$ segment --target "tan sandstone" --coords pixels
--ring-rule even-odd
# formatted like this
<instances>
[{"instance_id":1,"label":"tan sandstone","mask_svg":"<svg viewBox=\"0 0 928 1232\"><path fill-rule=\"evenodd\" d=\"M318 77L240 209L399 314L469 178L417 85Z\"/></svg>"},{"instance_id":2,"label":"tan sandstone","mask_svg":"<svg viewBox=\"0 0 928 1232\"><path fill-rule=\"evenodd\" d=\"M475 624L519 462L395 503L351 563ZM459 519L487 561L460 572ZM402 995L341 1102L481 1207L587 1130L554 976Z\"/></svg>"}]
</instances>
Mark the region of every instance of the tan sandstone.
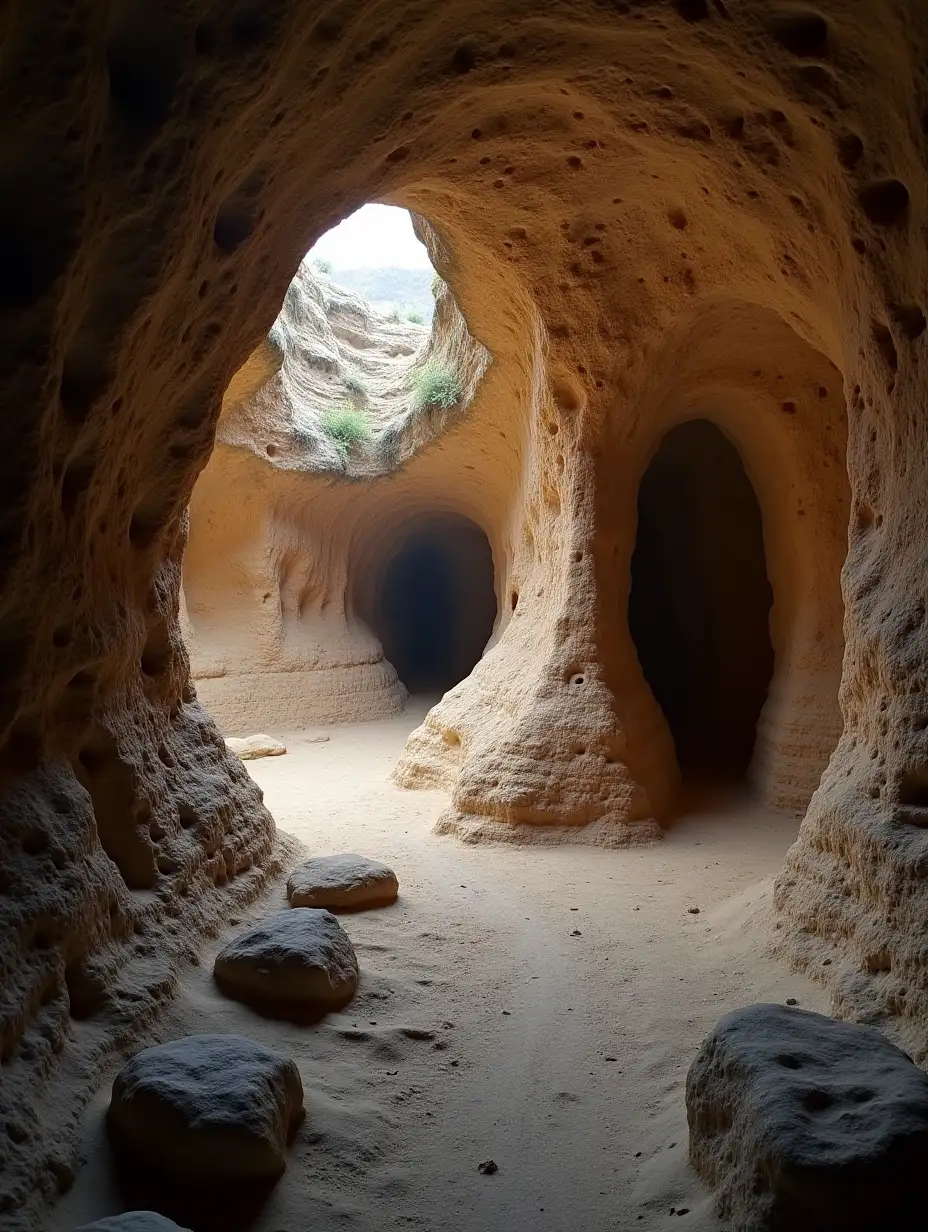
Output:
<instances>
[{"instance_id":1,"label":"tan sandstone","mask_svg":"<svg viewBox=\"0 0 928 1232\"><path fill-rule=\"evenodd\" d=\"M922 0L823 0L815 6L754 0L462 0L215 8L199 0L171 9L130 2L86 11L15 5L3 13L0 275L6 446L3 453L0 765L0 1118L19 1116L25 1129L7 1144L0 1211L14 1229L37 1226L73 1148L75 1118L123 1039L151 1026L202 939L258 895L290 856L252 782L197 699L182 634L181 569L196 569L198 524L228 513L229 494L210 485L213 449L222 484L241 483L241 604L196 647L211 591L229 593L224 560L184 590L205 694L249 666L269 707L284 683L327 670L330 717L363 717L401 706L403 693L370 635L349 624L349 563L377 556L401 515L439 507L477 523L493 547L499 616L488 653L412 735L396 776L452 792L444 828L471 839L565 837L616 845L657 838L673 803L679 773L667 724L641 671L626 617L639 481L668 429L692 417L710 418L738 448L762 510L775 667L749 777L768 804L805 816L775 895L782 954L828 984L840 1012L881 1022L925 1060L928 978L923 952L928 842L925 345L928 32ZM355 484L268 466L266 442L224 439L222 394L256 349L266 357L245 379L252 393L278 371L279 352L265 342L304 254L325 229L369 199L406 206L434 227L433 257L475 339L467 411L360 503ZM241 681L209 693L241 732L272 724L241 709ZM243 615L255 637L238 658ZM294 548L313 526L313 552Z\"/></svg>"}]
</instances>

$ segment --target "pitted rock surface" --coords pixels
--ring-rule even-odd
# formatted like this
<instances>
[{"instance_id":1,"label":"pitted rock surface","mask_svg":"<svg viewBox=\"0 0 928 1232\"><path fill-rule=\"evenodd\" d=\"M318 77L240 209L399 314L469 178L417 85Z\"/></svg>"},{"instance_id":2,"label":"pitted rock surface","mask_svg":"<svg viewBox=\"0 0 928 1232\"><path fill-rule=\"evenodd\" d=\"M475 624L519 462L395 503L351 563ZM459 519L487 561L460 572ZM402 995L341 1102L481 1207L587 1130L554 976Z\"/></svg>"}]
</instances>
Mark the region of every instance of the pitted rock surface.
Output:
<instances>
[{"instance_id":1,"label":"pitted rock surface","mask_svg":"<svg viewBox=\"0 0 928 1232\"><path fill-rule=\"evenodd\" d=\"M357 958L351 942L334 915L325 910L302 909L281 911L246 929L226 945L215 958L214 975L223 991L258 1008L298 1007L322 1013L342 1007L352 998L357 988L359 977Z\"/></svg>"},{"instance_id":2,"label":"pitted rock surface","mask_svg":"<svg viewBox=\"0 0 928 1232\"><path fill-rule=\"evenodd\" d=\"M928 1077L878 1031L806 1011L762 1003L726 1014L704 1041L688 1073L686 1091L691 1163L715 1192L718 1213L746 1232L848 1232L877 1232L882 1229L923 1226L928 1212L924 1181L928 1147Z\"/></svg>"},{"instance_id":3,"label":"pitted rock surface","mask_svg":"<svg viewBox=\"0 0 928 1232\"><path fill-rule=\"evenodd\" d=\"M653 842L679 779L671 730L640 669L628 627L625 585L636 544L635 493L650 458L683 413L708 416L738 448L761 503L776 657L753 754L752 779L766 805L804 819L774 897L783 956L821 977L845 1014L881 1021L928 1060L926 823L928 819L928 557L926 162L925 0L616 0L539 5L538 0L446 0L436 20L434 1L221 5L195 0L179 5L4 5L0 80L10 132L2 148L1 381L6 430L0 514L4 604L0 620L0 1064L0 1124L73 1107L69 1140L121 1042L151 1028L163 989L232 912L240 914L276 874L281 842L258 791L206 712L248 716L248 730L293 726L398 713L404 690L355 604L416 516L440 506L484 526L497 566L498 627L476 671L448 692L410 739L396 781L452 794L444 828L469 840ZM316 472L296 415L257 400L300 338L273 335L255 378L232 376L275 322L306 249L352 205L405 201L433 223L432 257L494 363L437 330L441 359L461 361L465 413L385 481L361 485ZM2 1217L35 1232L58 1191L43 1132L3 1141ZM188 594L203 705L190 678L181 578ZM92 1050L72 1023L93 1020Z\"/></svg>"},{"instance_id":4,"label":"pitted rock surface","mask_svg":"<svg viewBox=\"0 0 928 1232\"><path fill-rule=\"evenodd\" d=\"M396 900L398 893L398 880L395 873L383 863L352 853L313 857L293 870L289 878L287 888L288 899L293 907L326 908L332 910L356 910L387 905Z\"/></svg>"},{"instance_id":5,"label":"pitted rock surface","mask_svg":"<svg viewBox=\"0 0 928 1232\"><path fill-rule=\"evenodd\" d=\"M117 1074L108 1115L108 1127L114 1146L152 1169L186 1181L235 1183L277 1178L286 1170L286 1150L303 1114L303 1089L296 1064L239 1035L202 1034L187 1036L140 1052Z\"/></svg>"}]
</instances>

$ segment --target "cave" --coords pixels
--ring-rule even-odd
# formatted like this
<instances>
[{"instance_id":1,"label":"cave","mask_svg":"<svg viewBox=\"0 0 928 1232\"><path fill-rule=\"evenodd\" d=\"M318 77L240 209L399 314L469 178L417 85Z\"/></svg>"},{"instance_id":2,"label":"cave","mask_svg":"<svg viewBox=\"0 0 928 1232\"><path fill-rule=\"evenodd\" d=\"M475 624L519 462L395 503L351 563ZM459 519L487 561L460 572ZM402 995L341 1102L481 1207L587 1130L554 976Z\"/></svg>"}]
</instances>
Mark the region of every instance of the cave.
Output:
<instances>
[{"instance_id":1,"label":"cave","mask_svg":"<svg viewBox=\"0 0 928 1232\"><path fill-rule=\"evenodd\" d=\"M574 0L445 0L188 3L92 0L85 6L8 4L3 11L0 275L3 477L0 492L0 1222L14 1232L67 1232L134 1207L131 1172L153 1178L144 1203L192 1232L263 1232L315 1223L505 1226L510 1221L658 1228L669 1210L706 1226L821 1226L829 1194L772 1219L752 1182L798 1175L766 1155L765 1115L795 1097L781 1123L809 1134L884 1114L889 1087L834 1081L825 1049L769 1048L778 1101L745 1098L744 1069L713 1048L695 1088L703 1153L691 1142L681 1074L722 1015L752 1002L838 1025L872 1024L908 1082L928 1067L928 803L928 299L925 275L928 27L923 0ZM310 1023L226 996L214 964L244 932L296 911L288 883L312 855L376 865L399 898L324 922L356 999ZM112 1106L124 1067L160 1040L196 1057L217 1032L236 1057L260 1043L278 1103L239 1117L226 1072L225 1128L255 1126L251 1143L186 1153L174 1116ZM320 238L366 204L406 210L430 266L415 294L395 286L378 312L309 257ZM925 1222L888 1216L892 1191L857 1157L837 1180L845 1213L868 1184L887 1226ZM748 784L680 824L680 780ZM238 1203L230 1170L245 1159L275 1191L263 1204ZM211 1170L195 1208L155 1164ZM452 524L480 528L480 549L450 549ZM124 1168L118 1124L135 1133L136 1168ZM248 969L267 994L269 966Z\"/></svg>"},{"instance_id":2,"label":"cave","mask_svg":"<svg viewBox=\"0 0 928 1232\"><path fill-rule=\"evenodd\" d=\"M492 554L485 534L469 520L446 516L430 518L410 528L383 561L375 585L368 620L398 676L411 695L440 696L466 677L478 661L491 636L496 615Z\"/></svg>"},{"instance_id":3,"label":"cave","mask_svg":"<svg viewBox=\"0 0 928 1232\"><path fill-rule=\"evenodd\" d=\"M669 725L683 779L691 783L736 782L745 778L755 744L756 730L775 665L769 629L772 592L767 573L760 506L735 445L709 420L695 420L674 427L663 438L639 485L636 547L632 556L629 624L644 675Z\"/></svg>"}]
</instances>

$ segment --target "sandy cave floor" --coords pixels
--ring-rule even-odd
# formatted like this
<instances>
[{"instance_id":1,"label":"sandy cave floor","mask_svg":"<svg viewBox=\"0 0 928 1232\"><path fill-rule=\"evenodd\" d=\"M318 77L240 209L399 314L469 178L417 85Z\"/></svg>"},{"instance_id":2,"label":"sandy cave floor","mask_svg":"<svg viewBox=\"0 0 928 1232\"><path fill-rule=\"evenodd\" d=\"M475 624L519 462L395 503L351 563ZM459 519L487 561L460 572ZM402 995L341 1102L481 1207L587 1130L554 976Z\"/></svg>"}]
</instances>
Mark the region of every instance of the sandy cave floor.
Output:
<instances>
[{"instance_id":1,"label":"sandy cave floor","mask_svg":"<svg viewBox=\"0 0 928 1232\"><path fill-rule=\"evenodd\" d=\"M460 1229L464 1232L678 1227L682 1207L689 1228L719 1228L706 1192L687 1165L684 1086L687 1067L703 1035L725 1010L754 1001L795 997L807 1008L827 1009L823 991L767 958L769 888L798 824L735 806L680 818L660 847L622 851L559 847L470 847L430 833L445 796L397 789L387 777L425 707L412 708L398 720L328 729L328 743L310 743L304 734L285 734L289 755L248 764L280 826L317 851L354 850L391 862L400 877L401 899L389 910L341 917L362 962L362 990L346 1011L309 1028L265 1020L219 994L209 975L220 937L191 971L158 1037L208 1030L243 1032L297 1059L308 1108L284 1178L262 1202L226 1204L215 1192L197 1209L161 1198L160 1208L203 1232L298 1232L303 1229ZM56 1232L146 1201L145 1187L119 1189L103 1132L108 1082L85 1116L85 1164L49 1226ZM281 884L247 916L286 905ZM477 1164L495 1159L499 1173L481 1176Z\"/></svg>"}]
</instances>

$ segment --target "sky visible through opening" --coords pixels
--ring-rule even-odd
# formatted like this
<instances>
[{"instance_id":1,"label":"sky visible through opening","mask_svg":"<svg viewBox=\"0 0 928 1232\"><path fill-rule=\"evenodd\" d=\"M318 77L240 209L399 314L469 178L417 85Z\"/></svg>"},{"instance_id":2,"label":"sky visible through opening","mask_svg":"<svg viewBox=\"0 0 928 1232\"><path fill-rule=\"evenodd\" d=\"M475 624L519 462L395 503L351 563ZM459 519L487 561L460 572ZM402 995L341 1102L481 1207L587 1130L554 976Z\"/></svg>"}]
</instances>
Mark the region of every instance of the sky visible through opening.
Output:
<instances>
[{"instance_id":1,"label":"sky visible through opening","mask_svg":"<svg viewBox=\"0 0 928 1232\"><path fill-rule=\"evenodd\" d=\"M320 238L309 254L310 258L328 261L335 270L384 268L389 267L407 269L432 269L426 249L415 236L409 214L405 209L378 204L369 204L362 207Z\"/></svg>"}]
</instances>

